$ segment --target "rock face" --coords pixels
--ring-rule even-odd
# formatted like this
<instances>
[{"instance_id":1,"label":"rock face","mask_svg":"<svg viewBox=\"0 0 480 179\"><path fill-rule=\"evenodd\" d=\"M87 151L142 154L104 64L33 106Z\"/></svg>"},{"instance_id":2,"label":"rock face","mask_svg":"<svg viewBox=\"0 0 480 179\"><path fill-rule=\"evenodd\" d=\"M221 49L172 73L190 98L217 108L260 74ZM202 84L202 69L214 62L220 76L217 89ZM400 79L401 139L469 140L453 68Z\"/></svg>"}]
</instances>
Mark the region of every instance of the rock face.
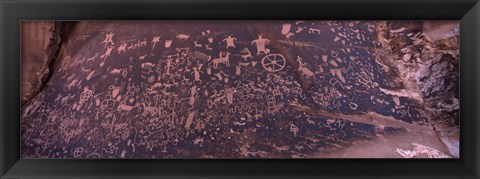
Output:
<instances>
[{"instance_id":1,"label":"rock face","mask_svg":"<svg viewBox=\"0 0 480 179\"><path fill-rule=\"evenodd\" d=\"M411 157L458 157L458 92L458 26L458 22L386 21L112 21L83 21L74 23L63 23L62 43L57 58L48 65L49 75L48 81L39 93L22 108L21 130L22 134L22 157L31 158L45 157L50 158L310 158L373 157L378 158ZM22 28L28 33L28 25Z\"/></svg>"},{"instance_id":2,"label":"rock face","mask_svg":"<svg viewBox=\"0 0 480 179\"><path fill-rule=\"evenodd\" d=\"M459 156L459 99L459 25L457 21L427 21L412 27L406 28L400 32L394 32L386 27L381 30L388 32L379 37L385 41L391 42L382 45L389 50L383 54L387 56L391 56L392 60L390 65L395 66L406 86L412 86L413 91L418 91L422 97L424 102L422 103L431 125L433 125L450 152L457 157ZM390 24L400 29L403 25ZM397 44L403 42L402 46Z\"/></svg>"},{"instance_id":3,"label":"rock face","mask_svg":"<svg viewBox=\"0 0 480 179\"><path fill-rule=\"evenodd\" d=\"M22 91L21 95L21 105L23 106L26 102L31 100L36 94L40 92L46 80L49 73L49 65L51 60L53 59L58 48L58 43L62 40L59 36L59 28L58 23L56 27L55 21L22 21L21 38L21 56L22 60L21 67L22 71L21 82L21 87Z\"/></svg>"}]
</instances>

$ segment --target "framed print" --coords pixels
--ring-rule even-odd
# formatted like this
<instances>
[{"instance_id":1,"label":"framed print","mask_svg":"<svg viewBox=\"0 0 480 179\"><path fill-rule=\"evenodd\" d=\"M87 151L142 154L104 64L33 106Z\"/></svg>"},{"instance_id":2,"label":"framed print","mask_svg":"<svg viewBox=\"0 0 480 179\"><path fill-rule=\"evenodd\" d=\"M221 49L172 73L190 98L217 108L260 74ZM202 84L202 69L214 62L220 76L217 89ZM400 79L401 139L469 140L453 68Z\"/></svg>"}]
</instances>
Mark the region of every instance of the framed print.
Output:
<instances>
[{"instance_id":1,"label":"framed print","mask_svg":"<svg viewBox=\"0 0 480 179\"><path fill-rule=\"evenodd\" d=\"M310 1L135 1L1 1L1 8L1 112L1 178L111 178L180 177L261 178L265 177L332 178L413 178L418 177L477 178L479 174L478 134L479 4L475 0L452 1L394 1L390 2Z\"/></svg>"}]
</instances>

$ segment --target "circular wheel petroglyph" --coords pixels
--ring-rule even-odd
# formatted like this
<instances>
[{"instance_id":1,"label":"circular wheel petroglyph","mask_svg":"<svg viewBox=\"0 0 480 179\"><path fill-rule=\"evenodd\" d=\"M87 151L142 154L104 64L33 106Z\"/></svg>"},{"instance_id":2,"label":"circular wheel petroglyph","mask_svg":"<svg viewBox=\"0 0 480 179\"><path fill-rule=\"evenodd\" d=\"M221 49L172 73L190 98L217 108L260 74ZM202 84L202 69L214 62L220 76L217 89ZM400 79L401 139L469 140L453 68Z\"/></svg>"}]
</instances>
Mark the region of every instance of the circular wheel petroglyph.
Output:
<instances>
[{"instance_id":1,"label":"circular wheel petroglyph","mask_svg":"<svg viewBox=\"0 0 480 179\"><path fill-rule=\"evenodd\" d=\"M261 62L264 69L269 72L277 72L285 68L286 64L286 60L284 56L280 54L270 54L263 57L263 58Z\"/></svg>"}]
</instances>

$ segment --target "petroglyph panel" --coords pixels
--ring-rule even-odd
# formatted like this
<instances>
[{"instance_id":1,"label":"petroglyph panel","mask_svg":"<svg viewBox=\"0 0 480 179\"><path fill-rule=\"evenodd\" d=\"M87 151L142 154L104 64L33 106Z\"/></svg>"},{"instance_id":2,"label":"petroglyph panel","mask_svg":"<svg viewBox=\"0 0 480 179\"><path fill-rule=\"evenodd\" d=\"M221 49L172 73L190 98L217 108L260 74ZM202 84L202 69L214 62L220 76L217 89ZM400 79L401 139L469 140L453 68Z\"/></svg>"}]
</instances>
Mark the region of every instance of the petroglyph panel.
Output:
<instances>
[{"instance_id":1,"label":"petroglyph panel","mask_svg":"<svg viewBox=\"0 0 480 179\"><path fill-rule=\"evenodd\" d=\"M82 21L65 23L69 30L61 43L57 60L52 62L51 76L42 91L22 108L21 123L21 155L25 158L327 158L373 156L377 158L413 158L457 157L458 142L453 136L458 133L458 30L458 23L445 22L445 31L440 40L432 41L424 37L424 22L396 21L113 21ZM364 143L378 142L378 148L366 148ZM440 35L436 32L428 35L432 38ZM438 131L450 131L446 139L445 134Z\"/></svg>"}]
</instances>

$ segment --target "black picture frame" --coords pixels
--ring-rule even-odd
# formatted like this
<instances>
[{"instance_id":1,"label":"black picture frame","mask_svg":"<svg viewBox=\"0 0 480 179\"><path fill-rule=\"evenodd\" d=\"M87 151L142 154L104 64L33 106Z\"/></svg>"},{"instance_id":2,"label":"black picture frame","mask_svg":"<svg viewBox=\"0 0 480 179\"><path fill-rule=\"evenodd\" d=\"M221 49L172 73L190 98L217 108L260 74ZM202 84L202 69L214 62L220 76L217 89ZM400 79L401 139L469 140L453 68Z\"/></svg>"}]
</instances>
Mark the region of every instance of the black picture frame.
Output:
<instances>
[{"instance_id":1,"label":"black picture frame","mask_svg":"<svg viewBox=\"0 0 480 179\"><path fill-rule=\"evenodd\" d=\"M154 1L150 0L119 0L113 1L99 0L0 0L0 37L1 41L0 80L0 178L157 178L480 178L480 141L479 136L480 104L480 4L478 0L325 0L161 0ZM459 20L461 25L460 94L461 128L460 159L199 159L193 160L179 159L147 160L125 159L20 159L20 131L20 21L25 20L155 20L159 19L284 19L358 20Z\"/></svg>"}]
</instances>

